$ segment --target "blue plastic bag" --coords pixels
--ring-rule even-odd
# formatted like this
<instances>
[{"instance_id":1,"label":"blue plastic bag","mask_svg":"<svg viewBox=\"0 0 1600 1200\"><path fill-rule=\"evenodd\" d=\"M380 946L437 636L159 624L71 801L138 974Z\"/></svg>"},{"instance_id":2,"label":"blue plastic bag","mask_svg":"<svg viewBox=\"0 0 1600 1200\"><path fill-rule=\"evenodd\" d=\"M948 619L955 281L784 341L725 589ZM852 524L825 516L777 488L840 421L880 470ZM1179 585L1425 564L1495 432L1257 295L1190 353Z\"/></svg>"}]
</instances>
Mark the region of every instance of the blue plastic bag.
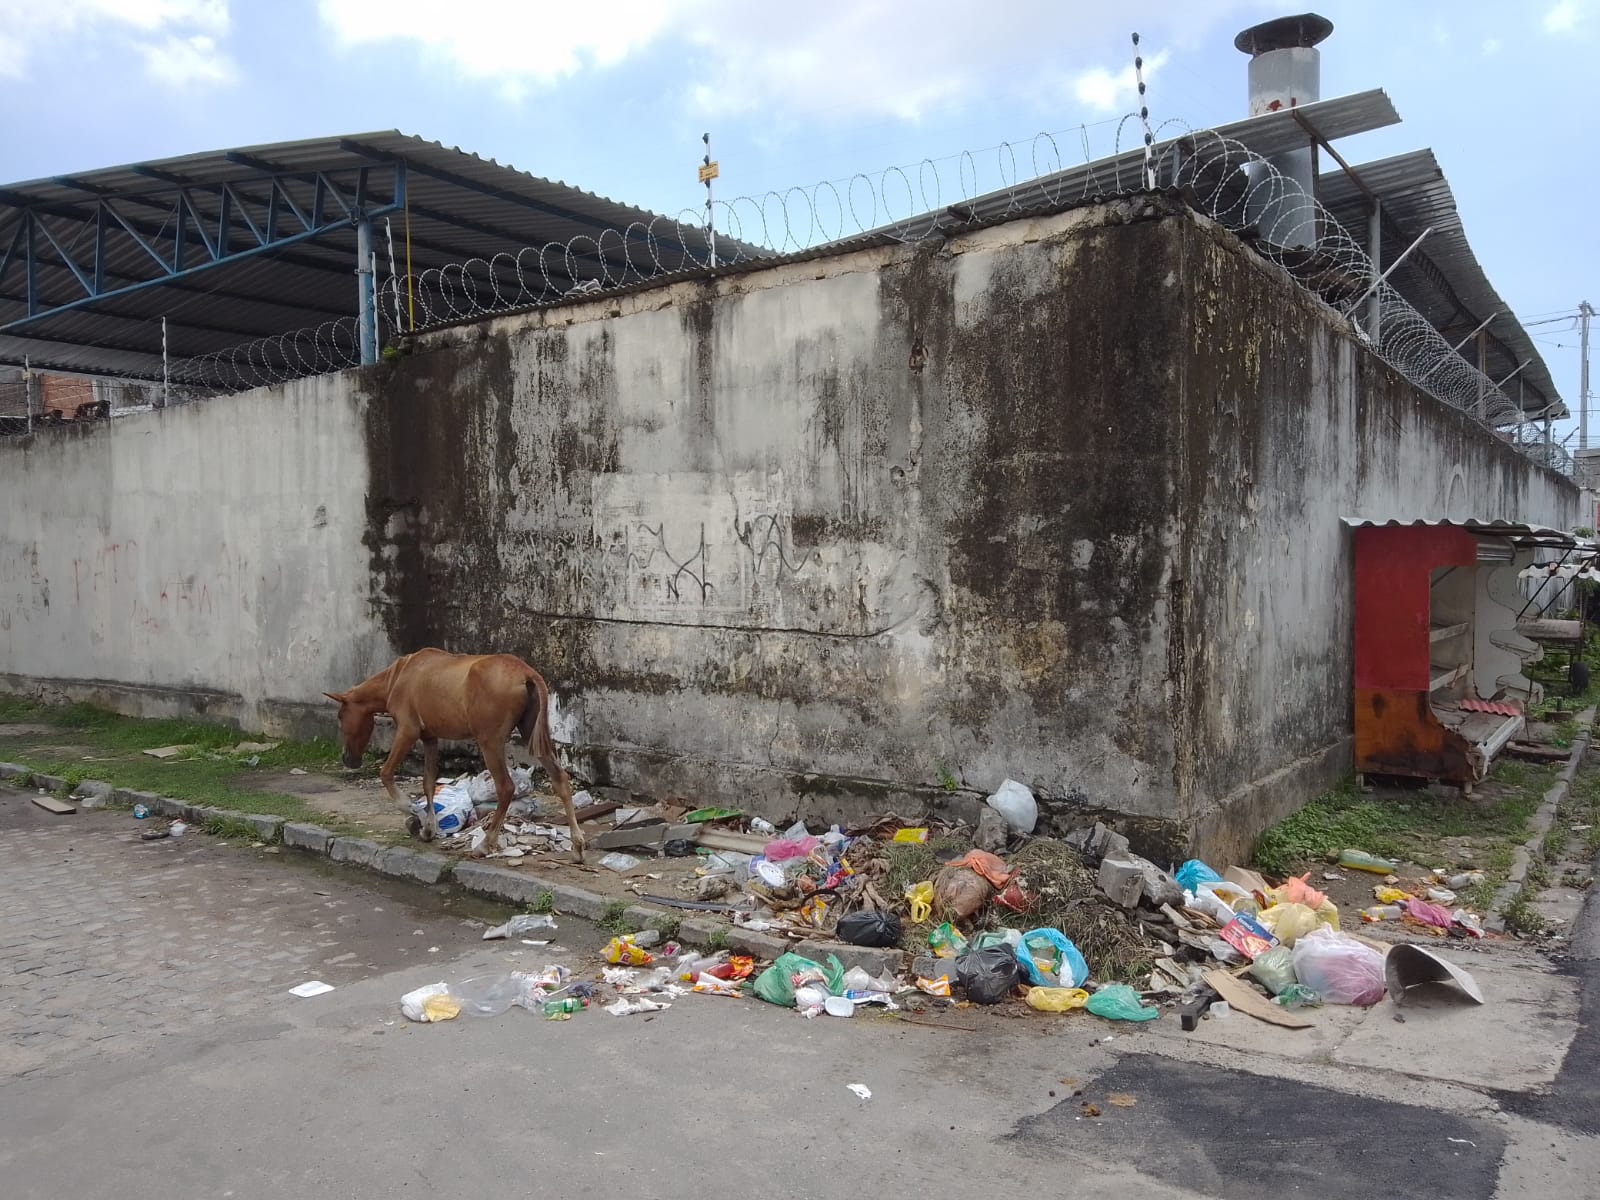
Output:
<instances>
[{"instance_id":1,"label":"blue plastic bag","mask_svg":"<svg viewBox=\"0 0 1600 1200\"><path fill-rule=\"evenodd\" d=\"M1176 882L1188 892L1197 893L1200 884L1223 882L1222 877L1200 860L1194 859L1185 862L1175 873Z\"/></svg>"},{"instance_id":2,"label":"blue plastic bag","mask_svg":"<svg viewBox=\"0 0 1600 1200\"><path fill-rule=\"evenodd\" d=\"M1058 930L1051 928L1040 928L1025 933L1014 951L1030 982L1037 986L1079 987L1086 981L1089 975L1087 963L1075 945ZM1036 959L1049 961L1057 972L1054 977L1041 970Z\"/></svg>"}]
</instances>

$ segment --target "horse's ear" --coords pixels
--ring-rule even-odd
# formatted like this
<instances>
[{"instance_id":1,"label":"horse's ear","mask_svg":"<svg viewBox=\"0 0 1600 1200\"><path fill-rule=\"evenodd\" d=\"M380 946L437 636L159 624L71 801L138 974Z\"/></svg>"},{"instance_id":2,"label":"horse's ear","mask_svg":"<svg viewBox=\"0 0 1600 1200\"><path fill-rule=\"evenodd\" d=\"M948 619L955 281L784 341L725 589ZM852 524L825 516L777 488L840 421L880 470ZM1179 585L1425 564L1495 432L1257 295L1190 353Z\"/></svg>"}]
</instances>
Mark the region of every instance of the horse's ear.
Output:
<instances>
[{"instance_id":1,"label":"horse's ear","mask_svg":"<svg viewBox=\"0 0 1600 1200\"><path fill-rule=\"evenodd\" d=\"M325 696L337 704L344 704L347 698L346 694L339 693L323 692Z\"/></svg>"}]
</instances>

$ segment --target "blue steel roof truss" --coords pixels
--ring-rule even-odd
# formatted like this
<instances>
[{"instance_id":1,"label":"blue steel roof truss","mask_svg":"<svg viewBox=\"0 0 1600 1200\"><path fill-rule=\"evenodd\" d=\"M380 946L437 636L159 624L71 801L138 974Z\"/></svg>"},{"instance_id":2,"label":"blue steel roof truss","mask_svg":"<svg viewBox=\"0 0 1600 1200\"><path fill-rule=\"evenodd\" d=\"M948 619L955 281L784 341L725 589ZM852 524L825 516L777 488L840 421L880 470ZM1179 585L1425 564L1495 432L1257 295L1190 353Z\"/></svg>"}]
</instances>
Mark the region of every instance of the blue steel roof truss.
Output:
<instances>
[{"instance_id":1,"label":"blue steel roof truss","mask_svg":"<svg viewBox=\"0 0 1600 1200\"><path fill-rule=\"evenodd\" d=\"M101 194L104 190L66 180L60 182L92 193L81 205L20 203L17 222L0 236L0 289L17 267L22 268L26 314L0 326L2 332L116 297L170 284L209 270L312 240L371 219L403 211L406 204L406 162L398 158L354 168L311 172L277 170L246 155L232 154L229 159L258 173L222 183L197 183L151 168L135 169L164 186L139 196ZM82 293L46 299L38 291L38 264L47 245ZM119 244L141 250L144 277L108 283L107 257ZM130 207L152 208L162 219L157 224L127 215ZM91 258L83 260L78 248L86 239L92 243Z\"/></svg>"}]
</instances>

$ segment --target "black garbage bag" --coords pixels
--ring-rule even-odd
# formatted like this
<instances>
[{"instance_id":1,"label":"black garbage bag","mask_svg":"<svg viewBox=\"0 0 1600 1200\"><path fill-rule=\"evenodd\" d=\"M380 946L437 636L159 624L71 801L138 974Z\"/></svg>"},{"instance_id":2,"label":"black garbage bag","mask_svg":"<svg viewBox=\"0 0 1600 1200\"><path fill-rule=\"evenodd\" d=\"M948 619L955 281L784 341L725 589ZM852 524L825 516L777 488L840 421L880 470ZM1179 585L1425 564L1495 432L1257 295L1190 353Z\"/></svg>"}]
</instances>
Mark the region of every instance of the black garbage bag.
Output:
<instances>
[{"instance_id":1,"label":"black garbage bag","mask_svg":"<svg viewBox=\"0 0 1600 1200\"><path fill-rule=\"evenodd\" d=\"M1008 944L970 952L956 960L957 982L964 991L967 999L978 1004L996 1004L1005 998L1021 978L1022 968L1012 948Z\"/></svg>"},{"instance_id":2,"label":"black garbage bag","mask_svg":"<svg viewBox=\"0 0 1600 1200\"><path fill-rule=\"evenodd\" d=\"M868 947L888 947L898 945L902 934L902 928L899 916L893 912L865 910L842 917L837 925L837 935L842 941L854 945Z\"/></svg>"}]
</instances>

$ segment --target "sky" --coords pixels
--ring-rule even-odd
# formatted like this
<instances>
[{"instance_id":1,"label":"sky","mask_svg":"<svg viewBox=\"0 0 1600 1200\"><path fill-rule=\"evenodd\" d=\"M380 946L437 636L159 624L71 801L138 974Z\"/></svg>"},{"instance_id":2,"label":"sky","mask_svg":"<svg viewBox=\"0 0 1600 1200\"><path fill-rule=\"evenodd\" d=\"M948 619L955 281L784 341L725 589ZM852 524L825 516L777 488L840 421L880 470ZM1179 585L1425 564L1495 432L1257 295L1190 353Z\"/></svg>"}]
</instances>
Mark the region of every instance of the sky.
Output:
<instances>
[{"instance_id":1,"label":"sky","mask_svg":"<svg viewBox=\"0 0 1600 1200\"><path fill-rule=\"evenodd\" d=\"M989 186L1012 160L1026 177L1036 149L1056 146L1064 165L1138 142L1137 130L1119 120L1136 106L1130 33L1139 32L1152 120L1203 128L1245 116L1245 61L1231 40L1246 25L1308 6L1243 0L994 0L985 6L954 0L811 0L807 7L758 0L100 0L0 0L0 180L18 181L200 151L384 129L413 133L671 216L704 204L696 173L707 131L719 166L718 200L834 181L932 160L949 201L965 170ZM1593 216L1600 171L1592 76L1600 62L1600 0L1323 0L1312 7L1336 25L1321 47L1324 98L1383 86L1404 123L1336 144L1353 164L1431 146L1452 185L1468 236L1492 283L1526 323L1573 313L1583 297L1600 306L1600 222ZM1531 327L1569 407L1578 397L1577 334L1568 320Z\"/></svg>"}]
</instances>

